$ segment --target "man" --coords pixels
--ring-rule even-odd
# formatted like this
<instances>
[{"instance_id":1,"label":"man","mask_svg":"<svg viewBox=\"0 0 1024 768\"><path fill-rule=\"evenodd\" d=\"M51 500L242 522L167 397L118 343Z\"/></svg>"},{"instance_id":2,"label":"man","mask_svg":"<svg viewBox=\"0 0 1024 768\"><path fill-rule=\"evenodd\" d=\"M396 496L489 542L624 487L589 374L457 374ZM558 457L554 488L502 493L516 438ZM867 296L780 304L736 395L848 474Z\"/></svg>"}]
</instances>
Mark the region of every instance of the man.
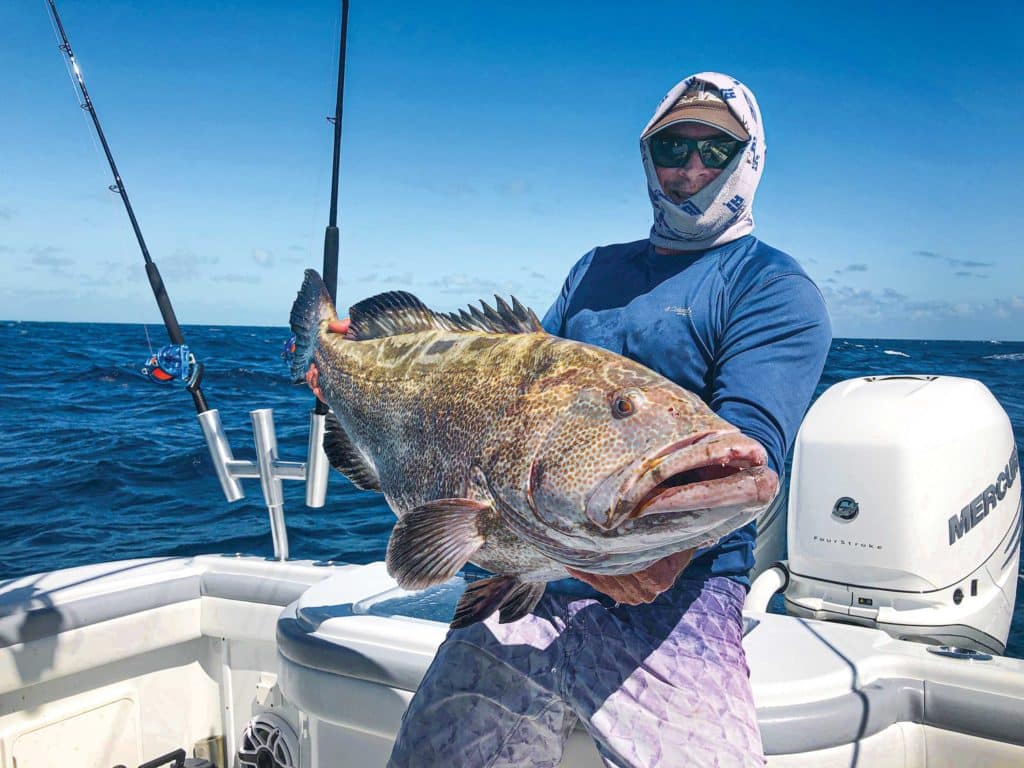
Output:
<instances>
[{"instance_id":1,"label":"man","mask_svg":"<svg viewBox=\"0 0 1024 768\"><path fill-rule=\"evenodd\" d=\"M704 551L678 553L634 577L603 577L573 572L591 586L570 580L552 586L530 616L502 626L497 617L448 634L408 710L391 758L391 766L556 766L567 735L579 720L593 737L606 766L746 766L764 763L743 648L741 609L752 564L756 525L752 523ZM831 337L826 309L817 288L793 259L752 237L751 203L764 166L764 135L756 100L743 84L719 73L702 73L682 80L665 96L641 137L641 152L655 217L649 239L593 249L576 264L542 324L553 334L598 345L637 360L701 396L720 415L765 446L770 467L782 475L785 457L823 368Z\"/></svg>"}]
</instances>

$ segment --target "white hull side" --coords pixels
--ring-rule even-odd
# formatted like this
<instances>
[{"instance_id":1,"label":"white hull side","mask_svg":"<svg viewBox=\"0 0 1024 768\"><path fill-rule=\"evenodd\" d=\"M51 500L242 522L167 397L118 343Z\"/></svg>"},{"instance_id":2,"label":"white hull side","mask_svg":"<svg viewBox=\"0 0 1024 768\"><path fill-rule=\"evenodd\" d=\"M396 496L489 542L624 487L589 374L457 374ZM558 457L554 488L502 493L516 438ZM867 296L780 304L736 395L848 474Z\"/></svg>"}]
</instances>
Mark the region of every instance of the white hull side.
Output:
<instances>
[{"instance_id":1,"label":"white hull side","mask_svg":"<svg viewBox=\"0 0 1024 768\"><path fill-rule=\"evenodd\" d=\"M374 615L404 601L380 565L321 567L308 563L275 563L256 558L203 557L94 565L0 584L0 766L125 765L131 766L214 736L223 736L230 755L251 716L269 710L289 722L297 735L299 763L303 767L383 765L408 700L447 630L443 623L415 618ZM761 614L745 642L770 766L928 766L1024 764L1024 661L997 658L983 664L945 659L928 654L922 646L894 640L875 630ZM601 765L589 737L578 729L571 737L562 765L572 768ZM924 690L960 692L953 699L1000 704L997 712L980 713L918 696ZM869 701L859 739L857 716L848 724L849 705ZM997 738L1014 725L1020 719L1017 741ZM930 705L914 713L918 699ZM997 737L978 737L988 727Z\"/></svg>"}]
</instances>

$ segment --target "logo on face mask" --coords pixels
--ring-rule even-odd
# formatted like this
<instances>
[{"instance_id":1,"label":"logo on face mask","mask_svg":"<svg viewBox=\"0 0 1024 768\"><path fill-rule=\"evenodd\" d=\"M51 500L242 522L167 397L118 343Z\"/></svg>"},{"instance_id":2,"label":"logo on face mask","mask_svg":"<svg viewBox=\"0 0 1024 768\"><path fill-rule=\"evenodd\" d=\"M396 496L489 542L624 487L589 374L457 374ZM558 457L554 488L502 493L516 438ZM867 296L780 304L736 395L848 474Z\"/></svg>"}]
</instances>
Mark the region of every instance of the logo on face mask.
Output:
<instances>
[{"instance_id":1,"label":"logo on face mask","mask_svg":"<svg viewBox=\"0 0 1024 768\"><path fill-rule=\"evenodd\" d=\"M744 198L739 195L735 195L734 197L725 203L727 208L734 213L736 213L742 209L744 204Z\"/></svg>"}]
</instances>

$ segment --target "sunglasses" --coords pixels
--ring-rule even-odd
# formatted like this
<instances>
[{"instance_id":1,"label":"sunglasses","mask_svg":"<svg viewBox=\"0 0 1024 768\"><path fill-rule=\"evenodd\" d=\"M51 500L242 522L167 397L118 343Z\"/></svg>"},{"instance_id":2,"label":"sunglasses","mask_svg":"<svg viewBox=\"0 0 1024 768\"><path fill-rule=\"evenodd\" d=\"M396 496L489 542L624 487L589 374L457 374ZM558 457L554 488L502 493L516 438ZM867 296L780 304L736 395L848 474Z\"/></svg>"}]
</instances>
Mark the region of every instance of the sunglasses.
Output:
<instances>
[{"instance_id":1,"label":"sunglasses","mask_svg":"<svg viewBox=\"0 0 1024 768\"><path fill-rule=\"evenodd\" d=\"M648 141L653 161L657 166L674 168L685 166L695 148L703 164L709 169L720 169L726 166L746 143L737 139L727 138L694 139L673 135L656 135Z\"/></svg>"}]
</instances>

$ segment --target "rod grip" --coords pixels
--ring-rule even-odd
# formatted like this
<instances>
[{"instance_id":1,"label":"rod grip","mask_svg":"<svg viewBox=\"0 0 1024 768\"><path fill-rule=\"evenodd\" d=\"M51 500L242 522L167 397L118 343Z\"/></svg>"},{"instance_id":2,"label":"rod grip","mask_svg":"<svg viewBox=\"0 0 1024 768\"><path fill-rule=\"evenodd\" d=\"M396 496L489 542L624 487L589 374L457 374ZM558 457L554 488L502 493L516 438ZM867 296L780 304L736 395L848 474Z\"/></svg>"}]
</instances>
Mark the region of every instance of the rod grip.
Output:
<instances>
[{"instance_id":1,"label":"rod grip","mask_svg":"<svg viewBox=\"0 0 1024 768\"><path fill-rule=\"evenodd\" d=\"M180 345L185 343L183 334L179 325L157 265L153 261L148 261L145 266L147 275L171 343Z\"/></svg>"},{"instance_id":2,"label":"rod grip","mask_svg":"<svg viewBox=\"0 0 1024 768\"><path fill-rule=\"evenodd\" d=\"M339 247L339 230L337 226L328 226L325 231L323 273L323 280L331 297L332 302L336 304L337 300L338 267Z\"/></svg>"}]
</instances>

